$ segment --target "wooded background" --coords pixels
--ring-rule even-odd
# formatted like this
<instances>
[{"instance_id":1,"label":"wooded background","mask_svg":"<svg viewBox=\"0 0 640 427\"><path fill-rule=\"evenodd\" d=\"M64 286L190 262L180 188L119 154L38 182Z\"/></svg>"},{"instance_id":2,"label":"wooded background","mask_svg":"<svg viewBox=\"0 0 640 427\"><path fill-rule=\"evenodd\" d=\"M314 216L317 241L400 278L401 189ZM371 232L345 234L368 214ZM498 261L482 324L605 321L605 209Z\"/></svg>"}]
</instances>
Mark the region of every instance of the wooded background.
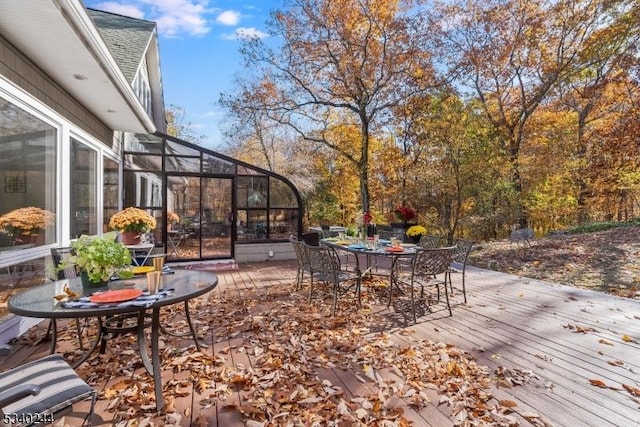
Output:
<instances>
[{"instance_id":1,"label":"wooded background","mask_svg":"<svg viewBox=\"0 0 640 427\"><path fill-rule=\"evenodd\" d=\"M539 234L593 221L633 219L636 215L640 186L638 113L640 70L637 46L640 35L640 6L636 0L584 1L473 0L469 1L361 0L290 0L270 17L270 38L244 40L241 50L247 71L237 79L237 91L221 95L220 101L228 110L225 152L290 178L304 195L306 224L353 224L357 213L369 210L377 223L393 222L393 210L398 206L410 206L418 212L418 221L431 232L477 239L503 238L516 226L531 226Z\"/></svg>"}]
</instances>

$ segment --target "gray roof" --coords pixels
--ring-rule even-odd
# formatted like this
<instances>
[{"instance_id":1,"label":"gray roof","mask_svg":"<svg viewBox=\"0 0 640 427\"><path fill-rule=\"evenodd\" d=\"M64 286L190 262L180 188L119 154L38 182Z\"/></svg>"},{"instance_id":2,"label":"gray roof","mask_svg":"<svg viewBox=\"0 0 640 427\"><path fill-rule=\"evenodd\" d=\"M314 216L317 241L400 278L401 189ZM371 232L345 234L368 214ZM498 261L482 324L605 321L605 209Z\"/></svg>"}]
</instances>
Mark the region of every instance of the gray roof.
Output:
<instances>
[{"instance_id":1,"label":"gray roof","mask_svg":"<svg viewBox=\"0 0 640 427\"><path fill-rule=\"evenodd\" d=\"M114 59L119 66L127 80L132 83L138 69L144 57L151 38L156 26L155 22L134 18L124 16L92 9L87 9L88 14L93 20L106 45L109 49Z\"/></svg>"}]
</instances>

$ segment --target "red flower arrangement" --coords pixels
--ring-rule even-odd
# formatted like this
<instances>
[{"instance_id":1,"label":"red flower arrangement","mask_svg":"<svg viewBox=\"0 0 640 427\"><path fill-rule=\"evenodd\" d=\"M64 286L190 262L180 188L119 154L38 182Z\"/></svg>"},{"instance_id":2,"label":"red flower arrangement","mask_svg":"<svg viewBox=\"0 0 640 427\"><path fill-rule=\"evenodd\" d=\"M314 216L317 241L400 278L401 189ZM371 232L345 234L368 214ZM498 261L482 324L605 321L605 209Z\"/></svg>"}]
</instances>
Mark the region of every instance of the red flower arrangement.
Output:
<instances>
[{"instance_id":1,"label":"red flower arrangement","mask_svg":"<svg viewBox=\"0 0 640 427\"><path fill-rule=\"evenodd\" d=\"M372 220L372 216L370 212L369 213L368 211L363 214L363 222L365 225L370 224Z\"/></svg>"},{"instance_id":2,"label":"red flower arrangement","mask_svg":"<svg viewBox=\"0 0 640 427\"><path fill-rule=\"evenodd\" d=\"M409 207L404 206L400 206L395 209L394 212L397 218L403 222L407 222L413 219L416 215L414 210Z\"/></svg>"}]
</instances>

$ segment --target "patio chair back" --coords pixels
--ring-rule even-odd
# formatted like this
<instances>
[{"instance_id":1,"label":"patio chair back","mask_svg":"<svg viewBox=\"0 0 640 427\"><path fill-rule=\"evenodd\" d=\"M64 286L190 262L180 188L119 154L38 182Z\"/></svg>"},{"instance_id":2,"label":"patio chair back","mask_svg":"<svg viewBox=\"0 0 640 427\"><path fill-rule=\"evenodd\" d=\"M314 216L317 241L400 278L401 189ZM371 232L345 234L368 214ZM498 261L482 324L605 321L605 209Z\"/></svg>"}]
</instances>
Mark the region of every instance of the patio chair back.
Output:
<instances>
[{"instance_id":1,"label":"patio chair back","mask_svg":"<svg viewBox=\"0 0 640 427\"><path fill-rule=\"evenodd\" d=\"M443 240L442 237L434 235L428 234L424 234L426 235L422 235L417 245L421 248L426 248L424 249L433 248L438 248Z\"/></svg>"},{"instance_id":2,"label":"patio chair back","mask_svg":"<svg viewBox=\"0 0 640 427\"><path fill-rule=\"evenodd\" d=\"M332 285L333 289L333 313L335 316L338 296L345 293L354 286L359 306L360 304L360 277L358 273L341 269L341 262L339 257L334 249L326 246L310 246L306 245L305 248L308 256L311 275L311 284L309 294L309 302L312 298L314 279L323 281ZM343 286L342 284L348 281L353 281L352 285L347 285Z\"/></svg>"},{"instance_id":3,"label":"patio chair back","mask_svg":"<svg viewBox=\"0 0 640 427\"><path fill-rule=\"evenodd\" d=\"M302 241L295 239L290 239L293 248L296 256L297 264L297 269L296 284L295 289L298 290L301 288L304 279L304 275L305 271L311 273L309 259L306 248L306 244Z\"/></svg>"},{"instance_id":4,"label":"patio chair back","mask_svg":"<svg viewBox=\"0 0 640 427\"><path fill-rule=\"evenodd\" d=\"M437 301L440 302L440 285L443 285L445 296L445 301L450 317L452 314L447 287L447 285L450 280L450 272L449 268L453 258L455 250L455 246L445 247L425 249L419 249L412 261L411 282L411 304L412 312L415 322L417 319L417 303L423 303L428 304L429 301L424 298L425 287L435 287L437 292ZM414 294L416 288L420 288L420 296L418 300ZM442 280L438 279L438 275L443 275Z\"/></svg>"},{"instance_id":5,"label":"patio chair back","mask_svg":"<svg viewBox=\"0 0 640 427\"><path fill-rule=\"evenodd\" d=\"M51 248L51 255L53 264L56 269L61 264L65 267L57 271L56 275L57 280L70 279L78 277L79 273L78 274L77 266L70 263L70 258L75 254L73 248L69 247L62 247L58 248Z\"/></svg>"},{"instance_id":6,"label":"patio chair back","mask_svg":"<svg viewBox=\"0 0 640 427\"><path fill-rule=\"evenodd\" d=\"M466 267L469 255L473 247L474 243L473 241L462 239L458 239L455 246L455 251L453 261L459 264L460 268L451 267L451 271L456 271L460 270L462 277L462 290L465 304L467 302L466 291L465 277L466 273ZM452 293L453 291L452 280L449 285Z\"/></svg>"}]
</instances>

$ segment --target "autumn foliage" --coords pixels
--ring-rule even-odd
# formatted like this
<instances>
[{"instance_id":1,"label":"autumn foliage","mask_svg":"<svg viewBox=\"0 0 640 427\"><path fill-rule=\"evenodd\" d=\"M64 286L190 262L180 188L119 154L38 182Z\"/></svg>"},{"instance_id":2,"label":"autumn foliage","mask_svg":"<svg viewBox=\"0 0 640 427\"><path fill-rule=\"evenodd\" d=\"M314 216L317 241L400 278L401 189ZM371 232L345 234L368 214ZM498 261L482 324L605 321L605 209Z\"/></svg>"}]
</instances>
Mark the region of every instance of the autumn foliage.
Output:
<instances>
[{"instance_id":1,"label":"autumn foliage","mask_svg":"<svg viewBox=\"0 0 640 427\"><path fill-rule=\"evenodd\" d=\"M410 205L418 212L418 221L440 231L452 240L461 235L478 239L505 238L516 224L533 228L539 233L597 220L627 220L636 216L640 187L638 105L640 90L640 65L637 52L640 22L639 3L626 0L570 2L484 1L436 2L429 6L413 1L326 1L292 0L288 9L273 14L272 29L284 41L277 49L255 40L245 43L242 52L259 79L242 83L241 96L225 98L232 112L260 112L254 135L279 135L280 151L306 155L263 158L276 150L254 151L255 161L278 171L304 158L314 166L289 170L293 180L299 179L309 206L307 221L349 224L363 210L382 218L393 218L395 207ZM234 140L234 146L243 146L243 140ZM255 136L245 141L255 145Z\"/></svg>"}]
</instances>

